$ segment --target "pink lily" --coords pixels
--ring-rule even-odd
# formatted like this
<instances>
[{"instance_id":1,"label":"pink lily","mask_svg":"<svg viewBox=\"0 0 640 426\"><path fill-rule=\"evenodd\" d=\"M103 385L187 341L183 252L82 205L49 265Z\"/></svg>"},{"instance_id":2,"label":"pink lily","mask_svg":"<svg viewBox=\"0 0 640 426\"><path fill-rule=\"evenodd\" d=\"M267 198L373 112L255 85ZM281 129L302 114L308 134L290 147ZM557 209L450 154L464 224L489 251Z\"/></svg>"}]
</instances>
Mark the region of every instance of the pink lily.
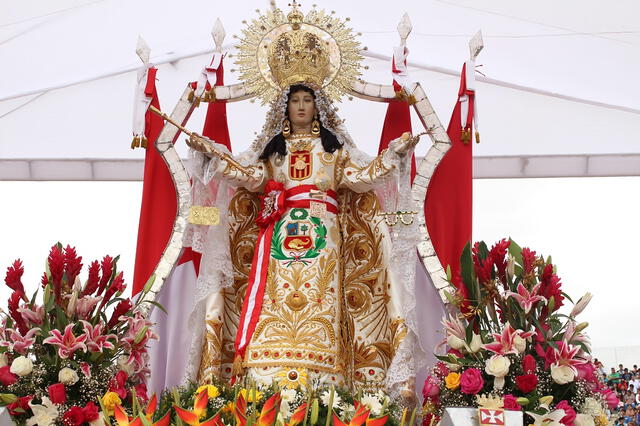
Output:
<instances>
[{"instance_id":1,"label":"pink lily","mask_svg":"<svg viewBox=\"0 0 640 426\"><path fill-rule=\"evenodd\" d=\"M87 351L87 347L85 343L87 336L86 334L82 334L76 337L73 333L73 328L74 324L68 324L64 330L64 336L59 330L55 329L50 331L51 336L43 340L43 343L50 344L58 347L58 356L63 359L66 359L72 357L75 351L80 350Z\"/></svg>"},{"instance_id":2,"label":"pink lily","mask_svg":"<svg viewBox=\"0 0 640 426\"><path fill-rule=\"evenodd\" d=\"M83 296L77 300L75 308L75 312L79 319L87 319L88 315L92 312L96 305L102 300L101 296L96 297L88 296Z\"/></svg>"},{"instance_id":3,"label":"pink lily","mask_svg":"<svg viewBox=\"0 0 640 426\"><path fill-rule=\"evenodd\" d=\"M580 346L574 346L563 340L564 341L557 342L558 349L553 348L553 356L552 354L553 363L550 365L554 367L565 366L569 366L573 370L576 375L579 374L575 366L578 365L583 364L587 361L584 359L578 358L577 355L580 350Z\"/></svg>"},{"instance_id":4,"label":"pink lily","mask_svg":"<svg viewBox=\"0 0 640 426\"><path fill-rule=\"evenodd\" d=\"M546 298L537 294L542 284L535 285L530 292L526 288L521 282L517 288L517 293L509 291L505 293L507 297L513 297L519 304L527 315L531 309L536 302L541 301L545 301L546 303Z\"/></svg>"},{"instance_id":5,"label":"pink lily","mask_svg":"<svg viewBox=\"0 0 640 426\"><path fill-rule=\"evenodd\" d=\"M40 328L31 328L25 335L21 335L19 331L10 328L5 330L5 336L3 340L0 340L0 346L4 347L8 347L10 351L13 351L24 355L30 347L34 344L36 340L34 336L40 332ZM10 333L9 334L9 339L6 338L6 332Z\"/></svg>"},{"instance_id":6,"label":"pink lily","mask_svg":"<svg viewBox=\"0 0 640 426\"><path fill-rule=\"evenodd\" d=\"M91 378L91 370L89 364L85 362L81 362L80 364L80 368L84 375L89 379Z\"/></svg>"},{"instance_id":7,"label":"pink lily","mask_svg":"<svg viewBox=\"0 0 640 426\"><path fill-rule=\"evenodd\" d=\"M25 322L37 325L41 325L43 323L44 315L44 307L36 305L31 309L28 304L23 304L22 307L17 309L20 314Z\"/></svg>"},{"instance_id":8,"label":"pink lily","mask_svg":"<svg viewBox=\"0 0 640 426\"><path fill-rule=\"evenodd\" d=\"M493 333L494 342L492 343L482 345L483 348L492 352L498 355L518 354L518 350L516 347L515 337L518 336L524 339L533 336L534 332L525 332L521 330L515 330L509 323L503 328L502 333Z\"/></svg>"},{"instance_id":9,"label":"pink lily","mask_svg":"<svg viewBox=\"0 0 640 426\"><path fill-rule=\"evenodd\" d=\"M126 333L125 337L120 340L126 348L130 350L135 347L144 347L149 339L158 339L158 336L152 330L153 323L149 321L137 311L136 311L133 316L121 316L119 321L127 322L129 326Z\"/></svg>"},{"instance_id":10,"label":"pink lily","mask_svg":"<svg viewBox=\"0 0 640 426\"><path fill-rule=\"evenodd\" d=\"M104 328L104 324L101 320L95 327L88 322L83 320L82 322L86 337L87 335L86 345L89 352L97 352L101 353L104 349L114 349L114 344L107 339L115 339L117 342L117 336L113 334L108 334L106 335L102 334Z\"/></svg>"}]
</instances>

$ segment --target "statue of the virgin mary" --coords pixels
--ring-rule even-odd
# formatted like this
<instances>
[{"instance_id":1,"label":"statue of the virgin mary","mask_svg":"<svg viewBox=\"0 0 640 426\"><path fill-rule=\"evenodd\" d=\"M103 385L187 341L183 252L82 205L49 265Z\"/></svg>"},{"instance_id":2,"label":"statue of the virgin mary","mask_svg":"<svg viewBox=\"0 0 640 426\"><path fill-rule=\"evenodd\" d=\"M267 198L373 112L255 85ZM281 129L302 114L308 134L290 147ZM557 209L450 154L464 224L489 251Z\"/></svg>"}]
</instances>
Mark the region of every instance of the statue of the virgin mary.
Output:
<instances>
[{"instance_id":1,"label":"statue of the virgin mary","mask_svg":"<svg viewBox=\"0 0 640 426\"><path fill-rule=\"evenodd\" d=\"M190 352L189 378L204 383L217 379L245 378L254 383L268 385L274 382L287 387L329 385L413 392L416 367L424 356L417 339L414 292L415 254L418 231L409 214L391 227L380 212L410 210L410 160L416 139L405 133L379 155L371 159L357 149L332 103L359 76L359 45L341 20L314 9L305 16L294 6L288 15L275 9L250 24L238 49L242 77L270 106L263 129L248 151L234 157L208 139L196 136L190 138L194 206L215 206L221 211L219 226L192 226L187 235L187 244L203 254L192 320L193 336Z\"/></svg>"}]
</instances>

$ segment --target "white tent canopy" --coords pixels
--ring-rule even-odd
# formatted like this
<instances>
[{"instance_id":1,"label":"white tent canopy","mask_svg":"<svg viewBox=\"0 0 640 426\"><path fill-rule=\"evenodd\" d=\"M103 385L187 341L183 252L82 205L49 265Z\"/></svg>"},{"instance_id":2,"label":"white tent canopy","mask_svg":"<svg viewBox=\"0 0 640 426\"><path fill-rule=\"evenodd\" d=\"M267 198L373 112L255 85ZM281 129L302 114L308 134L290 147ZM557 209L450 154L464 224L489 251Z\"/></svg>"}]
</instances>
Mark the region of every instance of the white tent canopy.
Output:
<instances>
[{"instance_id":1,"label":"white tent canopy","mask_svg":"<svg viewBox=\"0 0 640 426\"><path fill-rule=\"evenodd\" d=\"M460 0L342 2L325 0L318 5L350 19L354 30L362 32L361 41L367 47L364 80L388 84L391 78L388 58L398 40L396 25L406 10L414 27L408 41L411 77L422 84L446 127L456 98L461 65L468 57L468 39L481 28L486 46L477 61L483 74L477 88L482 143L474 147L476 158L475 174L479 177L640 175L640 145L636 134L640 120L640 87L636 82L640 61L640 29L636 20L640 13L640 3L630 0L605 4L596 0L528 3L494 0L479 2ZM159 66L157 84L162 108L170 111L188 81L194 81L214 50L210 32L216 17L220 17L227 32L224 48L233 54L234 34L240 34L242 20L254 18L256 9L269 7L267 1L229 3L193 0L187 2L149 1L128 2L115 0L89 1L56 0L47 2L25 2L0 6L0 63L4 64L0 88L0 179L136 180L141 177L143 150L130 150L132 101L135 73L141 62L134 53L137 37L141 34L152 48L151 61ZM344 101L340 111L357 143L367 152L376 152L386 105L357 100ZM229 121L234 151L243 151L263 124L264 109L256 103L229 104ZM187 126L200 130L205 109L202 105ZM236 74L226 72L226 83L236 82ZM233 68L233 58L226 58L226 70ZM426 142L417 152L426 152Z\"/></svg>"}]
</instances>

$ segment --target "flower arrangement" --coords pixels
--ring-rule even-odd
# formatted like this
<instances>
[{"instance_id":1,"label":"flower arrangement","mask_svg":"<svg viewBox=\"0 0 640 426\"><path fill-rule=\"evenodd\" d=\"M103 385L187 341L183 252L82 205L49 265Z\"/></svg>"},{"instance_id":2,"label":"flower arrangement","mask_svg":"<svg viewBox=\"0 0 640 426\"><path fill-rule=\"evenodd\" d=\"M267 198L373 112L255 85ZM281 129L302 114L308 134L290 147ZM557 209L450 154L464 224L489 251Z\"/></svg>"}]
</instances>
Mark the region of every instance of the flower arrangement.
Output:
<instances>
[{"instance_id":1,"label":"flower arrangement","mask_svg":"<svg viewBox=\"0 0 640 426\"><path fill-rule=\"evenodd\" d=\"M126 287L122 272L117 271L117 259L106 255L101 262L94 261L89 265L87 278L83 283L79 276L83 267L82 260L73 247L56 244L51 248L40 287L31 297L27 296L22 280L24 270L21 261L17 260L7 269L5 283L13 291L8 302L8 313L0 312L0 404L6 406L15 423L21 425L64 425L105 424L103 413L116 403L147 399L145 381L148 374L148 357L146 345L149 339L157 338L139 309L141 298L136 302L122 296Z\"/></svg>"},{"instance_id":2,"label":"flower arrangement","mask_svg":"<svg viewBox=\"0 0 640 426\"><path fill-rule=\"evenodd\" d=\"M528 248L521 248L514 241L503 239L490 248L482 241L466 246L461 257L460 272L452 275L449 268L447 276L452 288L448 295L449 301L455 312L443 322L448 350L446 355L438 355L439 362L424 383L424 423L429 424L441 416L445 406L476 406L476 395L493 394L502 397L505 410L525 410L535 425L546 423L582 426L607 423L607 407L615 407L618 402L617 397L598 380L590 354L590 342L584 331L588 324L576 319L593 297L588 292L576 302L568 315L558 312L570 297L562 291L562 285L550 258L545 259Z\"/></svg>"},{"instance_id":3,"label":"flower arrangement","mask_svg":"<svg viewBox=\"0 0 640 426\"><path fill-rule=\"evenodd\" d=\"M237 384L232 386L224 383L218 383L200 386L192 383L188 385L165 391L157 402L154 396L145 409L140 403L133 407L122 407L118 404L114 404L115 419L118 425L132 424L140 419L149 420L149 424L160 425L181 423L191 425L237 425L242 426L251 424L292 426L299 425L349 425L353 426L366 425L372 426L383 425L412 425L417 412L402 411L383 391L374 393L360 392L355 395L344 389L321 387L307 390L275 387L259 388Z\"/></svg>"}]
</instances>

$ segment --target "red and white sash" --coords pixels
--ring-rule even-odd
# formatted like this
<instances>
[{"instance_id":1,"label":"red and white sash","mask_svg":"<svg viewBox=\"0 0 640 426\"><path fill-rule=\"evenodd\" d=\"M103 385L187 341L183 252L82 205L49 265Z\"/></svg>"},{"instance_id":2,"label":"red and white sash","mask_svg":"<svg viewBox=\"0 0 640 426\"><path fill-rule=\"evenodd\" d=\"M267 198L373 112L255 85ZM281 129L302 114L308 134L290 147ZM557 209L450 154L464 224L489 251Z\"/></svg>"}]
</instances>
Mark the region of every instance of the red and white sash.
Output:
<instances>
[{"instance_id":1,"label":"red and white sash","mask_svg":"<svg viewBox=\"0 0 640 426\"><path fill-rule=\"evenodd\" d=\"M260 196L261 202L261 209L256 220L260 228L249 277L235 342L236 361L244 359L246 348L253 334L260 315L266 283L274 226L288 208L309 208L312 202L325 203L327 212L338 213L337 195L333 190L319 191L315 185L302 185L286 190L282 183L270 180L265 185L264 195ZM321 198L316 197L318 193L324 196Z\"/></svg>"}]
</instances>

